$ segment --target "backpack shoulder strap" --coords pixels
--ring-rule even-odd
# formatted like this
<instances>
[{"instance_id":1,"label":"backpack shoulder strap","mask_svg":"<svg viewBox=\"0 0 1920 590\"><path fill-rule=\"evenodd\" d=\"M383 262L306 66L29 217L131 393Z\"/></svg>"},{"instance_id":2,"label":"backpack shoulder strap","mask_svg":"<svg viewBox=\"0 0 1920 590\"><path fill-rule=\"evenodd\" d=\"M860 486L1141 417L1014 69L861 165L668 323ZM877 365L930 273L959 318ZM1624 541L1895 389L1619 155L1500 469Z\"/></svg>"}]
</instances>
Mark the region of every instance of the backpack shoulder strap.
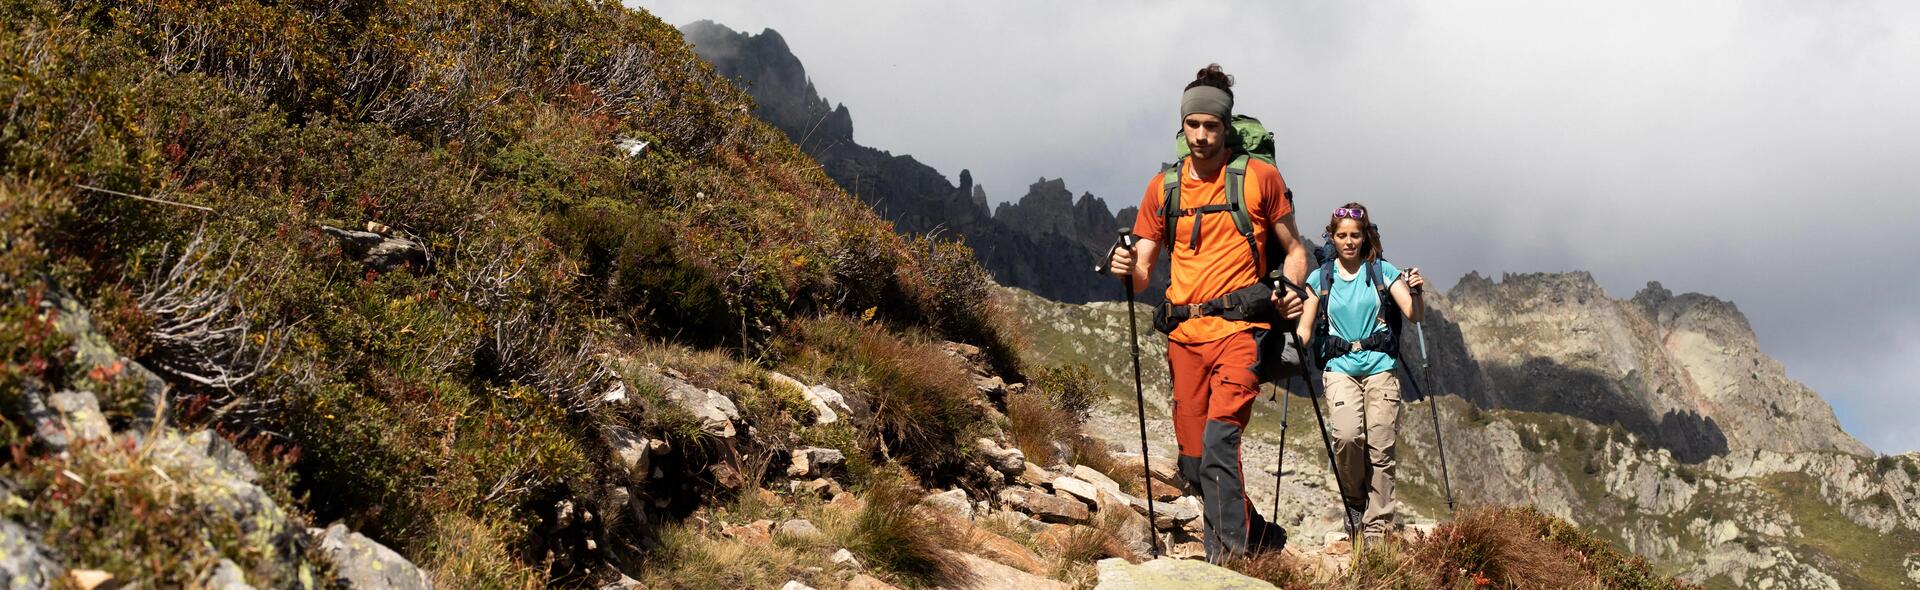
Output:
<instances>
[{"instance_id":1,"label":"backpack shoulder strap","mask_svg":"<svg viewBox=\"0 0 1920 590\"><path fill-rule=\"evenodd\" d=\"M1257 269L1265 270L1265 260L1255 238L1254 226L1244 196L1245 179L1250 158L1245 154L1238 154L1226 168L1225 191L1230 213L1237 229L1247 244Z\"/></svg>"},{"instance_id":2,"label":"backpack shoulder strap","mask_svg":"<svg viewBox=\"0 0 1920 590\"><path fill-rule=\"evenodd\" d=\"M1165 239L1165 247L1168 252L1173 252L1177 233L1177 223L1180 217L1184 216L1180 201L1180 188L1183 163L1183 159L1164 166L1162 172L1163 201L1162 206L1162 214L1164 225L1162 234Z\"/></svg>"}]
</instances>

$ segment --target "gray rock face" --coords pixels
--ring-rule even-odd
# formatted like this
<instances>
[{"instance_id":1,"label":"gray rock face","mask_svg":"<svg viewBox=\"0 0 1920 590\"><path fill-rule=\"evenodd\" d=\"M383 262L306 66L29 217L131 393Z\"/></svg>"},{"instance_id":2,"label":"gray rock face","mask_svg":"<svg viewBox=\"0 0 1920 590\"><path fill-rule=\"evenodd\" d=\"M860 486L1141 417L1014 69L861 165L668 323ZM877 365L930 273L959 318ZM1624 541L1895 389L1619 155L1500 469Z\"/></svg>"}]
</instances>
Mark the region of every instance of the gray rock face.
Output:
<instances>
[{"instance_id":1,"label":"gray rock face","mask_svg":"<svg viewBox=\"0 0 1920 590\"><path fill-rule=\"evenodd\" d=\"M1840 429L1830 407L1813 392L1785 377L1783 367L1760 351L1744 316L1730 303L1698 294L1673 295L1655 282L1628 301L1612 300L1587 273L1509 274L1498 282L1471 273L1444 296L1430 294L1429 346L1434 350L1435 388L1458 391L1484 406L1566 414L1600 424L1616 422L1689 464L1739 448L1781 451L1835 451L1859 455L1871 454L1866 447ZM1417 345L1407 341L1409 358L1417 358Z\"/></svg>"},{"instance_id":2,"label":"gray rock face","mask_svg":"<svg viewBox=\"0 0 1920 590\"><path fill-rule=\"evenodd\" d=\"M1276 590L1273 585L1203 561L1183 559L1158 559L1134 565L1122 559L1110 558L1097 562L1098 576L1097 590Z\"/></svg>"},{"instance_id":3,"label":"gray rock face","mask_svg":"<svg viewBox=\"0 0 1920 590\"><path fill-rule=\"evenodd\" d=\"M396 552L356 532L350 531L342 524L336 523L325 529L308 529L309 533L319 545L320 550L333 561L339 574L339 581L349 589L365 589L431 590L433 585L425 573Z\"/></svg>"},{"instance_id":4,"label":"gray rock face","mask_svg":"<svg viewBox=\"0 0 1920 590\"><path fill-rule=\"evenodd\" d=\"M51 558L40 544L36 535L24 526L10 520L0 520L0 590L39 590L52 587L53 581L60 577L64 569Z\"/></svg>"}]
</instances>

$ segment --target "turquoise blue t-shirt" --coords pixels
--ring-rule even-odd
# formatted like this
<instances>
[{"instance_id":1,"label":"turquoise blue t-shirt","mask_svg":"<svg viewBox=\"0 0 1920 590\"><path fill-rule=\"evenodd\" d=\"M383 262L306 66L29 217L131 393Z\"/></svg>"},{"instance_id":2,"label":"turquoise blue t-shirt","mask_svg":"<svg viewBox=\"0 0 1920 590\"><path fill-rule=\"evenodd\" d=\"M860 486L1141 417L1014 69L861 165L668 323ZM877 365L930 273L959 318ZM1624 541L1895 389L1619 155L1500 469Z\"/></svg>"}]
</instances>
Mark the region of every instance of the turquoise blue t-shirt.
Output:
<instances>
[{"instance_id":1,"label":"turquoise blue t-shirt","mask_svg":"<svg viewBox=\"0 0 1920 590\"><path fill-rule=\"evenodd\" d=\"M1353 278L1342 277L1337 261L1334 265L1334 280L1328 298L1328 313L1331 333L1351 342L1360 341L1374 333L1389 330L1385 322L1375 321L1381 303L1364 267ZM1396 366L1393 357L1383 352L1363 350L1346 354L1328 361L1323 370L1359 377L1392 370ZM1381 260L1381 277L1389 286L1400 278L1401 271L1390 263ZM1305 286L1318 293L1321 283L1321 270L1316 268L1309 275Z\"/></svg>"}]
</instances>

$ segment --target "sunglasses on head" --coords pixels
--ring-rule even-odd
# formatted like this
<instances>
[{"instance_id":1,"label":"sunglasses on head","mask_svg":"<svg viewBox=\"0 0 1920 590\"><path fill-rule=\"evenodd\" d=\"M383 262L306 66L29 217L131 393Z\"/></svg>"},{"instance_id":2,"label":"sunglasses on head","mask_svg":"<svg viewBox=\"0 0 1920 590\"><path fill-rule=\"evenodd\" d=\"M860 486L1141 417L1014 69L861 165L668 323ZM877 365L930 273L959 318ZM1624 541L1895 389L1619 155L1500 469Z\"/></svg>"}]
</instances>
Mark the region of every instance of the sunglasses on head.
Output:
<instances>
[{"instance_id":1,"label":"sunglasses on head","mask_svg":"<svg viewBox=\"0 0 1920 590\"><path fill-rule=\"evenodd\" d=\"M1362 208L1346 208L1336 208L1333 213L1334 217L1339 218L1348 218L1360 220L1365 218L1366 210Z\"/></svg>"}]
</instances>

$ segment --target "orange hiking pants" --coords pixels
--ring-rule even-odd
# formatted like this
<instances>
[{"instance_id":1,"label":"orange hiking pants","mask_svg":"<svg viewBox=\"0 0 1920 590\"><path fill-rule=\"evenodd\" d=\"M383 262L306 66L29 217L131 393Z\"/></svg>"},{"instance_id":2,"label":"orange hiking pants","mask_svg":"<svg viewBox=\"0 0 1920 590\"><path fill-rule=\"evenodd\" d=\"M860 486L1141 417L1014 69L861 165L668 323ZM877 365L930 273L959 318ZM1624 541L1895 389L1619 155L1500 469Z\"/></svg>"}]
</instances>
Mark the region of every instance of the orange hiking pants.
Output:
<instances>
[{"instance_id":1,"label":"orange hiking pants","mask_svg":"<svg viewBox=\"0 0 1920 590\"><path fill-rule=\"evenodd\" d=\"M1253 369L1258 361L1257 341L1251 331L1240 331L1216 341L1199 344L1168 343L1168 358L1172 380L1174 430L1178 441L1180 474L1198 492L1203 502L1204 540L1209 560L1217 561L1249 551L1249 542L1255 531L1264 531L1264 522L1254 511L1247 497L1241 458L1241 441L1259 386Z\"/></svg>"}]
</instances>

